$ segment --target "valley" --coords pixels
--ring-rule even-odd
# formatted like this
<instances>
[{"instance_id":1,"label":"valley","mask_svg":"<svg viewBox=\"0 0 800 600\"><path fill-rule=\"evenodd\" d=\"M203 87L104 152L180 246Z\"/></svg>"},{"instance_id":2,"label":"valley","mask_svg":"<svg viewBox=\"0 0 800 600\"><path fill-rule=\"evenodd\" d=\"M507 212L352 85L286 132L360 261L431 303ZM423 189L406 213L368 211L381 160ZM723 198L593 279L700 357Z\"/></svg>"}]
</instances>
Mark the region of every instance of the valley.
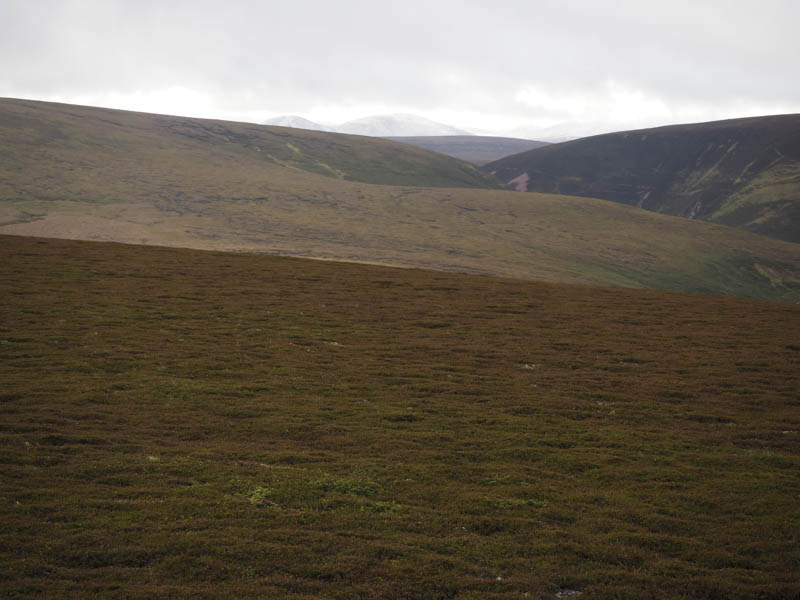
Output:
<instances>
[{"instance_id":1,"label":"valley","mask_svg":"<svg viewBox=\"0 0 800 600\"><path fill-rule=\"evenodd\" d=\"M501 190L499 181L462 161L390 141L326 133L22 101L4 101L0 132L4 159L0 166L0 233L278 254L489 274L549 281L695 291L789 300L800 298L800 246L713 224L660 215L601 200L543 194L524 194Z\"/></svg>"}]
</instances>

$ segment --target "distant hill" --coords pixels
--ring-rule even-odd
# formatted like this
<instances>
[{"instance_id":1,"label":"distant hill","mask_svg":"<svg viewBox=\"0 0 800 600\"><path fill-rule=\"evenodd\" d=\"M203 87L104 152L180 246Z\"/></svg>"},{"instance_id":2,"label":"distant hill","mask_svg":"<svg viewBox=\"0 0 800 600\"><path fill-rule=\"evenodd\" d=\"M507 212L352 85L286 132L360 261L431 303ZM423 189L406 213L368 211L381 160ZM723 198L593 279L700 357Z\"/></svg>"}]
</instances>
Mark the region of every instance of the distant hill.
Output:
<instances>
[{"instance_id":1,"label":"distant hill","mask_svg":"<svg viewBox=\"0 0 800 600\"><path fill-rule=\"evenodd\" d=\"M429 136L389 137L388 139L424 148L461 159L477 165L483 165L507 156L547 145L547 142L513 138L470 135L468 136Z\"/></svg>"},{"instance_id":2,"label":"distant hill","mask_svg":"<svg viewBox=\"0 0 800 600\"><path fill-rule=\"evenodd\" d=\"M288 168L295 178L305 171L337 179L382 184L501 188L495 178L465 162L425 150L384 140L280 127L152 114L13 99L0 99L0 147L5 152L0 163L0 189L9 194L9 188L1 184L26 177L17 170L28 169L32 181L46 173L68 188L88 172L96 179L103 172L110 187L96 192L102 196L120 185L115 179L125 173L131 183L147 185L150 169L165 173L174 172L191 158L191 171L181 171L180 177L189 178L194 170L202 171L228 162L235 171L253 171L271 166ZM80 165L75 171L63 172L59 164ZM63 198L63 190L51 189L48 194Z\"/></svg>"},{"instance_id":3,"label":"distant hill","mask_svg":"<svg viewBox=\"0 0 800 600\"><path fill-rule=\"evenodd\" d=\"M325 131L330 132L334 131L332 128L295 115L286 115L270 119L264 122L265 125L270 125L295 128L316 131Z\"/></svg>"},{"instance_id":4,"label":"distant hill","mask_svg":"<svg viewBox=\"0 0 800 600\"><path fill-rule=\"evenodd\" d=\"M564 122L544 127L534 126L524 126L518 127L504 133L512 137L541 140L550 143L559 143L572 140L613 131L613 128L609 128L608 124L601 121L578 121L576 122Z\"/></svg>"},{"instance_id":5,"label":"distant hill","mask_svg":"<svg viewBox=\"0 0 800 600\"><path fill-rule=\"evenodd\" d=\"M722 223L788 241L800 242L800 114L738 119L698 124L672 126L606 134L540 148L490 163L484 167L503 181L512 183L522 190L602 198L662 213Z\"/></svg>"},{"instance_id":6,"label":"distant hill","mask_svg":"<svg viewBox=\"0 0 800 600\"><path fill-rule=\"evenodd\" d=\"M320 132L27 101L0 100L0 233L237 251L259 252L489 274L550 281L709 292L788 300L800 300L800 245L772 240L731 228L656 214L601 200L479 188L501 184L464 161L392 141Z\"/></svg>"},{"instance_id":7,"label":"distant hill","mask_svg":"<svg viewBox=\"0 0 800 600\"><path fill-rule=\"evenodd\" d=\"M338 125L327 126L295 115L286 115L267 120L263 124L296 128L300 129L322 131L376 137L390 138L394 136L474 136L471 132L463 130L414 115L401 114L375 115L354 120Z\"/></svg>"},{"instance_id":8,"label":"distant hill","mask_svg":"<svg viewBox=\"0 0 800 600\"><path fill-rule=\"evenodd\" d=\"M402 114L395 114L391 115L380 115L367 117L350 121L340 125L335 128L337 132L377 137L410 136L433 136L472 135L470 132L414 115Z\"/></svg>"}]
</instances>

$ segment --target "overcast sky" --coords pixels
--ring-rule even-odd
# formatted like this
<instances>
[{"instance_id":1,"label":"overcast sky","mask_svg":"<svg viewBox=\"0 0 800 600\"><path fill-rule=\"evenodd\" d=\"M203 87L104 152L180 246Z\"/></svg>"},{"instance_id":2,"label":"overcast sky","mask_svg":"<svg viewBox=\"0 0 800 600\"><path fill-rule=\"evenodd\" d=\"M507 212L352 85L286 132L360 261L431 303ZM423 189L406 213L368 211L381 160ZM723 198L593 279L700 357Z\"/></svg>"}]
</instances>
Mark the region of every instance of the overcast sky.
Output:
<instances>
[{"instance_id":1,"label":"overcast sky","mask_svg":"<svg viewBox=\"0 0 800 600\"><path fill-rule=\"evenodd\" d=\"M519 0L337 0L226 1L134 0L0 0L0 96L31 98L175 114L257 121L283 114L297 114L316 121L334 123L378 113L412 113L471 130L504 132L518 127L578 123L587 128L607 130L763 114L800 112L800 34L799 0L631 0Z\"/></svg>"}]
</instances>

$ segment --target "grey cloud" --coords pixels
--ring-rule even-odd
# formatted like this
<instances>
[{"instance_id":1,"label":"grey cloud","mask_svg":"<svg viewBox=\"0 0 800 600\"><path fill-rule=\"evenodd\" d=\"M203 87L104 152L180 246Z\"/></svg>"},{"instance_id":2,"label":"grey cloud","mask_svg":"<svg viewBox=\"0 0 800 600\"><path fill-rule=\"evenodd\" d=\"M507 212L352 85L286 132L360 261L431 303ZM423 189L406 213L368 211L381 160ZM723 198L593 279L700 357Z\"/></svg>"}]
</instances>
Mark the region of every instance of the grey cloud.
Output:
<instances>
[{"instance_id":1,"label":"grey cloud","mask_svg":"<svg viewBox=\"0 0 800 600\"><path fill-rule=\"evenodd\" d=\"M250 1L91 1L5 0L0 7L0 95L31 94L44 97L145 91L177 86L208 92L230 111L258 105L265 110L300 113L320 104L378 104L429 110L445 108L490 112L527 118L532 110L516 97L526 86L556 94L603 94L610 80L673 106L793 106L800 111L800 80L793 76L800 46L792 29L800 19L800 7L792 0L765 0L759 3L675 0L670 2L429 1L379 2L339 1L258 2ZM542 107L542 114L559 110Z\"/></svg>"}]
</instances>

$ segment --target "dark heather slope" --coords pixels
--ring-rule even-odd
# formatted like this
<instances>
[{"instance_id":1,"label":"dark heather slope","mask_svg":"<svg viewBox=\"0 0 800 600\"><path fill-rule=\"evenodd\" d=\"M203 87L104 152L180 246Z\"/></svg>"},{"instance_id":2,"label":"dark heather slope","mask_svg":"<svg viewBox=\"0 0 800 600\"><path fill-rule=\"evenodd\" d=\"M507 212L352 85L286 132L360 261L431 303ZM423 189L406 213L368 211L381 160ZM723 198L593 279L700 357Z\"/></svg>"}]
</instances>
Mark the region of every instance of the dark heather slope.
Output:
<instances>
[{"instance_id":1,"label":"dark heather slope","mask_svg":"<svg viewBox=\"0 0 800 600\"><path fill-rule=\"evenodd\" d=\"M533 599L788 600L800 598L798 533L800 529L800 335L800 305L706 295L554 284L492 277L276 257L0 235L0 469L0 557L3 598L12 599L417 600Z\"/></svg>"},{"instance_id":2,"label":"dark heather slope","mask_svg":"<svg viewBox=\"0 0 800 600\"><path fill-rule=\"evenodd\" d=\"M544 192L601 198L667 214L711 221L741 228L787 241L800 242L800 114L739 119L605 134L544 147L501 159L485 166L486 170L524 191Z\"/></svg>"},{"instance_id":3,"label":"dark heather slope","mask_svg":"<svg viewBox=\"0 0 800 600\"><path fill-rule=\"evenodd\" d=\"M479 165L483 165L507 156L549 145L547 142L515 138L480 136L425 136L387 137L387 139L423 148L444 154Z\"/></svg>"}]
</instances>

